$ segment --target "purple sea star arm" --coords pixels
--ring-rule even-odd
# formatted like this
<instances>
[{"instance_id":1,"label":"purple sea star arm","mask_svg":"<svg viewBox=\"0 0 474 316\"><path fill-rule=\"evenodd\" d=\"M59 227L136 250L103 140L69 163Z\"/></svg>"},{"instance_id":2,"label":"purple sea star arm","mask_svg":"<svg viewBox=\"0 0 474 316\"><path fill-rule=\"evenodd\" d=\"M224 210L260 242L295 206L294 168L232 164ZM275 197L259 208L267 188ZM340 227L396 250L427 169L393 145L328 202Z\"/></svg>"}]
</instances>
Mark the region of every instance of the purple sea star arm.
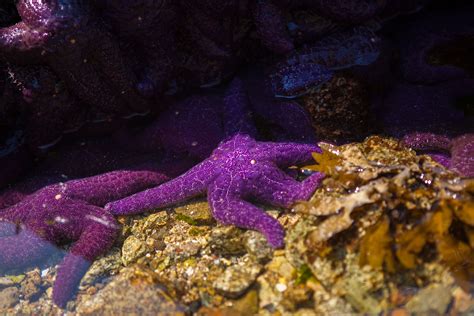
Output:
<instances>
[{"instance_id":1,"label":"purple sea star arm","mask_svg":"<svg viewBox=\"0 0 474 316\"><path fill-rule=\"evenodd\" d=\"M459 67L448 65L436 65L430 64L428 58L431 51L437 47L448 44L459 38L468 37L474 35L474 24L472 20L474 9L468 8L462 11L446 13L436 15L432 14L418 20L400 34L401 52L401 60L400 67L405 80L416 83L434 83L469 77L469 72Z\"/></svg>"},{"instance_id":2,"label":"purple sea star arm","mask_svg":"<svg viewBox=\"0 0 474 316\"><path fill-rule=\"evenodd\" d=\"M20 22L14 25L4 28L0 28L0 52L2 55L13 56L19 53L23 56L30 52L31 55L31 50L29 45L35 46L39 46L44 40L45 35L40 32L36 32L32 34L30 29L24 22Z\"/></svg>"},{"instance_id":3,"label":"purple sea star arm","mask_svg":"<svg viewBox=\"0 0 474 316\"><path fill-rule=\"evenodd\" d=\"M109 203L105 205L105 209L116 215L125 215L142 213L146 211L169 206L183 200L205 193L206 189L214 174L214 162L211 160L206 160L180 176L155 188L149 189L135 194L126 198Z\"/></svg>"},{"instance_id":4,"label":"purple sea star arm","mask_svg":"<svg viewBox=\"0 0 474 316\"><path fill-rule=\"evenodd\" d=\"M68 181L65 192L70 197L86 201L95 205L103 205L106 203L134 193L170 180L169 176L165 174L144 169L135 171L131 170L115 171L109 172L105 174L89 178Z\"/></svg>"},{"instance_id":5,"label":"purple sea star arm","mask_svg":"<svg viewBox=\"0 0 474 316\"><path fill-rule=\"evenodd\" d=\"M438 152L440 151L449 152L450 156L443 155L440 158L438 153L433 158L448 167L467 177L474 177L474 134L465 134L452 139L444 135L439 135L431 133L412 133L404 137L402 142L416 150L427 151L430 155L432 151Z\"/></svg>"},{"instance_id":6,"label":"purple sea star arm","mask_svg":"<svg viewBox=\"0 0 474 316\"><path fill-rule=\"evenodd\" d=\"M284 168L298 165L312 161L312 155L310 154L314 152L321 153L321 149L316 145L306 144L288 143L268 142L264 142L259 144L259 153L255 156L262 159L271 159L275 164L281 168Z\"/></svg>"},{"instance_id":7,"label":"purple sea star arm","mask_svg":"<svg viewBox=\"0 0 474 316\"><path fill-rule=\"evenodd\" d=\"M74 244L59 266L53 290L53 300L59 307L65 307L67 302L76 291L80 281L94 260L112 246L116 238L119 228L112 216L107 214L100 208L92 206L83 206L83 212L88 208L86 219L89 223L82 232L78 240Z\"/></svg>"},{"instance_id":8,"label":"purple sea star arm","mask_svg":"<svg viewBox=\"0 0 474 316\"><path fill-rule=\"evenodd\" d=\"M234 136L236 134L245 134L255 136L257 133L255 126L251 119L251 115L248 96L244 89L243 82L239 79L234 79L227 89L226 94L223 100L224 105L223 108L223 118L224 132L226 137Z\"/></svg>"},{"instance_id":9,"label":"purple sea star arm","mask_svg":"<svg viewBox=\"0 0 474 316\"><path fill-rule=\"evenodd\" d=\"M241 191L232 186L232 179L229 177L219 177L209 188L208 201L215 219L225 225L234 225L238 227L258 230L264 234L271 246L278 248L283 246L284 230L277 220L267 214L261 209L241 199Z\"/></svg>"},{"instance_id":10,"label":"purple sea star arm","mask_svg":"<svg viewBox=\"0 0 474 316\"><path fill-rule=\"evenodd\" d=\"M266 170L260 178L258 178L255 185L249 193L256 198L275 206L287 208L291 207L295 202L309 199L324 177L324 174L320 173L316 173L301 182L297 181L279 169L272 166L266 166ZM271 177L266 176L271 174Z\"/></svg>"},{"instance_id":11,"label":"purple sea star arm","mask_svg":"<svg viewBox=\"0 0 474 316\"><path fill-rule=\"evenodd\" d=\"M451 167L458 172L466 177L474 177L474 134L467 134L458 137L453 140L451 144L451 156L452 154L451 163Z\"/></svg>"},{"instance_id":12,"label":"purple sea star arm","mask_svg":"<svg viewBox=\"0 0 474 316\"><path fill-rule=\"evenodd\" d=\"M258 0L253 7L253 14L258 36L259 36L265 46L271 50L279 54L286 54L292 51L294 48L292 41L286 29L282 11L277 6L273 4L271 0Z\"/></svg>"},{"instance_id":13,"label":"purple sea star arm","mask_svg":"<svg viewBox=\"0 0 474 316\"><path fill-rule=\"evenodd\" d=\"M17 234L17 227L15 223L3 222L1 220L1 212L0 215L0 272L2 273L14 268L23 268L33 263L38 262L57 251L55 246L49 242L43 239L35 232L26 227L20 227L20 230Z\"/></svg>"}]
</instances>

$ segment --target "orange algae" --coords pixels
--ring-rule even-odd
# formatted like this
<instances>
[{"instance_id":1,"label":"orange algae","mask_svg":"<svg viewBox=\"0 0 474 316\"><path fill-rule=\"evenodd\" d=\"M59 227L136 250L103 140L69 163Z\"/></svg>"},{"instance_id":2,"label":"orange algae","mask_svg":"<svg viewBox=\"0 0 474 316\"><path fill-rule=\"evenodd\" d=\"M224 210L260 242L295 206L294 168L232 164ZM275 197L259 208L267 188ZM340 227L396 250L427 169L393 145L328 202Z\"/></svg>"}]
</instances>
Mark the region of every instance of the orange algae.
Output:
<instances>
[{"instance_id":1,"label":"orange algae","mask_svg":"<svg viewBox=\"0 0 474 316\"><path fill-rule=\"evenodd\" d=\"M327 175L334 176L337 172L337 167L341 162L341 158L326 148L322 148L322 153L312 153L313 158L317 164L311 165L304 167L304 169L308 169L312 171L321 172Z\"/></svg>"}]
</instances>

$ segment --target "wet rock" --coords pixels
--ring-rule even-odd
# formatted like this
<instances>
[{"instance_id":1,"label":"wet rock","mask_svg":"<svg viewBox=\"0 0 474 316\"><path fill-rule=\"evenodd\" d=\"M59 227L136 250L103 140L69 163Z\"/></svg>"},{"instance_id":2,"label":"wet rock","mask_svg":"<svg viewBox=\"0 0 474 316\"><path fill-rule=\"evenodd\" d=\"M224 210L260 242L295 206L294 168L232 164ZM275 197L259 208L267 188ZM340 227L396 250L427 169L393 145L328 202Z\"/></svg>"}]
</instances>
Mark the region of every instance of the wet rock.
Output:
<instances>
[{"instance_id":1,"label":"wet rock","mask_svg":"<svg viewBox=\"0 0 474 316\"><path fill-rule=\"evenodd\" d=\"M423 289L409 301L406 305L407 310L411 313L418 314L432 314L443 315L445 314L452 299L451 288L449 287L438 285L433 285Z\"/></svg>"},{"instance_id":2,"label":"wet rock","mask_svg":"<svg viewBox=\"0 0 474 316\"><path fill-rule=\"evenodd\" d=\"M114 248L106 255L94 261L92 265L89 269L86 274L81 281L80 289L85 287L89 286L95 283L99 280L109 276L113 274L117 273L122 266L121 260L120 249L118 248Z\"/></svg>"},{"instance_id":3,"label":"wet rock","mask_svg":"<svg viewBox=\"0 0 474 316\"><path fill-rule=\"evenodd\" d=\"M133 262L136 261L139 257L143 256L146 251L146 249L144 243L139 239L133 235L130 235L125 241L122 247L122 256L121 258L124 265L128 265Z\"/></svg>"},{"instance_id":4,"label":"wet rock","mask_svg":"<svg viewBox=\"0 0 474 316\"><path fill-rule=\"evenodd\" d=\"M236 256L245 254L246 250L244 244L243 236L242 236L244 232L242 230L232 226L218 226L212 230L210 238L210 247L213 252L222 256Z\"/></svg>"},{"instance_id":5,"label":"wet rock","mask_svg":"<svg viewBox=\"0 0 474 316\"><path fill-rule=\"evenodd\" d=\"M20 293L17 287L9 287L0 291L0 312L4 312L15 305L19 302L19 295Z\"/></svg>"},{"instance_id":6,"label":"wet rock","mask_svg":"<svg viewBox=\"0 0 474 316\"><path fill-rule=\"evenodd\" d=\"M273 249L271 247L268 243L266 239L261 233L254 231L247 231L244 233L245 247L250 256L251 256L260 263L264 263L272 259L271 258L273 253Z\"/></svg>"},{"instance_id":7,"label":"wet rock","mask_svg":"<svg viewBox=\"0 0 474 316\"><path fill-rule=\"evenodd\" d=\"M225 271L214 283L214 288L225 296L233 298L239 297L241 295L254 283L258 275L262 269L262 265L249 261L247 261L228 267Z\"/></svg>"},{"instance_id":8,"label":"wet rock","mask_svg":"<svg viewBox=\"0 0 474 316\"><path fill-rule=\"evenodd\" d=\"M232 308L237 311L239 312L243 315L254 315L258 313L258 308L259 304L258 299L258 294L257 290L250 290L242 297L236 300L232 301Z\"/></svg>"},{"instance_id":9,"label":"wet rock","mask_svg":"<svg viewBox=\"0 0 474 316\"><path fill-rule=\"evenodd\" d=\"M159 283L156 274L149 269L138 265L133 265L122 270L120 274L89 300L80 303L77 308L77 313L83 315L179 315L185 315L186 309L182 306L177 305L167 294Z\"/></svg>"},{"instance_id":10,"label":"wet rock","mask_svg":"<svg viewBox=\"0 0 474 316\"><path fill-rule=\"evenodd\" d=\"M12 286L15 284L10 278L4 277L0 277L0 289L1 289Z\"/></svg>"},{"instance_id":11,"label":"wet rock","mask_svg":"<svg viewBox=\"0 0 474 316\"><path fill-rule=\"evenodd\" d=\"M200 201L193 201L184 205L174 208L175 216L176 220L181 220L193 226L198 225L209 225L215 222L210 211L209 205L208 205L207 201L203 201L199 200Z\"/></svg>"},{"instance_id":12,"label":"wet rock","mask_svg":"<svg viewBox=\"0 0 474 316\"><path fill-rule=\"evenodd\" d=\"M453 310L458 313L462 315L474 315L474 298L472 294L469 294L460 288L458 288L453 291L453 296L454 300L453 305Z\"/></svg>"},{"instance_id":13,"label":"wet rock","mask_svg":"<svg viewBox=\"0 0 474 316\"><path fill-rule=\"evenodd\" d=\"M41 290L41 284L42 280L41 276L40 271L39 269L34 269L34 270L27 273L25 278L21 283L21 292L22 294L25 299L29 300L33 298L39 294Z\"/></svg>"}]
</instances>

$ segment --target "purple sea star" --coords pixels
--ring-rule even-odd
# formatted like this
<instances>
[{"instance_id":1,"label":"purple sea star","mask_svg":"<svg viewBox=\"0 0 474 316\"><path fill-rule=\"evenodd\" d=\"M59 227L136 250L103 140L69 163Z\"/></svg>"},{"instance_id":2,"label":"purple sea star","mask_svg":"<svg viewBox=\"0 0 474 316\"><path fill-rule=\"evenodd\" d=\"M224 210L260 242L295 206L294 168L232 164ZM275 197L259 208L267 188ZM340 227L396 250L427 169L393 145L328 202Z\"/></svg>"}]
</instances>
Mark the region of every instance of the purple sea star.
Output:
<instances>
[{"instance_id":1,"label":"purple sea star","mask_svg":"<svg viewBox=\"0 0 474 316\"><path fill-rule=\"evenodd\" d=\"M95 258L109 249L115 240L119 228L113 216L101 207L106 203L129 195L168 180L174 175L167 164L164 169L151 165L145 165L134 168L114 171L96 176L49 185L24 198L19 203L0 211L0 270L6 270L25 267L37 261L41 261L51 253L55 246L67 243L74 242L59 267L53 291L53 300L57 305L64 307L77 288L79 282Z\"/></svg>"},{"instance_id":2,"label":"purple sea star","mask_svg":"<svg viewBox=\"0 0 474 316\"><path fill-rule=\"evenodd\" d=\"M83 101L109 113L126 114L132 111L145 112L148 108L148 104L139 98L133 87L134 77L130 69L126 66L116 41L103 25L91 15L91 5L83 1L76 0L67 2L59 1L19 0L16 5L21 21L11 26L0 28L0 54L10 62L21 64L35 64L46 63L55 71L73 93Z\"/></svg>"},{"instance_id":3,"label":"purple sea star","mask_svg":"<svg viewBox=\"0 0 474 316\"><path fill-rule=\"evenodd\" d=\"M402 137L407 134L415 132L427 132L451 135L459 135L467 130L471 130L474 125L473 118L466 115L460 108L456 108L455 104L458 99L472 94L474 90L474 80L470 79L462 79L436 84L438 85L429 86L400 83L394 86L385 97L378 101L375 107L375 111L383 125L384 130L390 135L398 137Z\"/></svg>"},{"instance_id":4,"label":"purple sea star","mask_svg":"<svg viewBox=\"0 0 474 316\"><path fill-rule=\"evenodd\" d=\"M407 145L417 150L430 153L436 161L456 171L466 177L474 177L474 134L466 134L454 138L450 138L444 135L440 135L429 133L415 133L404 136L403 142Z\"/></svg>"},{"instance_id":5,"label":"purple sea star","mask_svg":"<svg viewBox=\"0 0 474 316\"><path fill-rule=\"evenodd\" d=\"M105 22L113 27L114 32L123 43L121 48L130 55L129 59L139 59L141 63L138 70L139 74L137 89L145 96L151 96L164 90L166 81L170 79L173 74L175 51L176 31L178 27L177 1L158 1L139 0L123 1L111 0L96 0L102 10Z\"/></svg>"},{"instance_id":6,"label":"purple sea star","mask_svg":"<svg viewBox=\"0 0 474 316\"><path fill-rule=\"evenodd\" d=\"M428 58L433 49L449 44L455 45L454 41L464 38L472 37L474 34L474 23L472 17L474 14L474 7L462 8L464 9L446 13L430 14L420 19L417 19L400 32L399 37L401 52L400 69L405 80L414 83L422 83L429 84L469 77L469 72L459 67L452 65L437 65L431 64Z\"/></svg>"},{"instance_id":7,"label":"purple sea star","mask_svg":"<svg viewBox=\"0 0 474 316\"><path fill-rule=\"evenodd\" d=\"M121 200L109 203L104 208L115 215L125 215L141 213L145 211L168 206L207 192L208 200L214 217L222 224L257 230L263 233L272 247L283 247L284 232L278 221L250 203L247 199L255 199L275 206L289 207L298 200L308 199L319 184L324 175L317 173L302 182L298 182L280 169L310 161L312 152L321 150L314 145L287 143L275 143L257 142L249 136L244 134L238 134L228 140L221 143L208 159L197 165L181 176L158 187L141 192Z\"/></svg>"}]
</instances>

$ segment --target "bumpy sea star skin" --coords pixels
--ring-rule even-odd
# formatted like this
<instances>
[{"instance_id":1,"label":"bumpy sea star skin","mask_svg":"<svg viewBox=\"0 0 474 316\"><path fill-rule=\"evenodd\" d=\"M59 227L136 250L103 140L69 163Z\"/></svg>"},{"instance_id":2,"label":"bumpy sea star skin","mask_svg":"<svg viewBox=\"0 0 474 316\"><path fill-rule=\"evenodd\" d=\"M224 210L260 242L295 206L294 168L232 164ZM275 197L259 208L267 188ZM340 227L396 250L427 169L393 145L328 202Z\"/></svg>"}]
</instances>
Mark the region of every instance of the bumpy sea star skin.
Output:
<instances>
[{"instance_id":1,"label":"bumpy sea star skin","mask_svg":"<svg viewBox=\"0 0 474 316\"><path fill-rule=\"evenodd\" d=\"M308 46L298 49L282 62L276 66L276 70L270 75L272 82L272 88L274 95L278 97L293 98L298 97L318 88L323 84L331 79L334 71L348 68L356 66L366 66L375 62L379 56L380 52L379 44L380 40L369 27L355 27L348 30L336 32L323 38Z\"/></svg>"},{"instance_id":2,"label":"bumpy sea star skin","mask_svg":"<svg viewBox=\"0 0 474 316\"><path fill-rule=\"evenodd\" d=\"M370 27L363 26L359 26L346 30L336 32L321 39L309 45L298 50L286 59L285 63L291 65L313 63L321 65L333 70L343 69L355 66L366 66L371 64L376 61L380 53L379 43L380 39L373 31Z\"/></svg>"},{"instance_id":3,"label":"bumpy sea star skin","mask_svg":"<svg viewBox=\"0 0 474 316\"><path fill-rule=\"evenodd\" d=\"M0 29L0 55L15 63L22 64L36 64L44 62L50 65L73 93L83 101L109 113L126 113L132 111L144 112L147 108L147 104L138 97L133 88L134 76L125 64L116 42L100 23L93 19L90 12L90 4L80 0L69 1L65 3L61 1L20 0L16 5L22 21L11 26Z\"/></svg>"},{"instance_id":4,"label":"bumpy sea star skin","mask_svg":"<svg viewBox=\"0 0 474 316\"><path fill-rule=\"evenodd\" d=\"M137 89L145 96L150 96L163 91L166 81L169 80L173 73L175 49L175 37L178 26L177 6L176 1L156 0L152 1L140 0L125 1L109 0L99 0L106 23L110 24L115 32L124 43L123 48L132 50L133 58L141 55L139 59L143 62L139 70L140 73L137 85Z\"/></svg>"},{"instance_id":5,"label":"bumpy sea star skin","mask_svg":"<svg viewBox=\"0 0 474 316\"><path fill-rule=\"evenodd\" d=\"M429 133L413 133L405 136L402 141L407 145L417 150L430 152L443 151L447 154L443 154L438 153L434 158L444 165L456 171L466 177L474 177L474 134L466 134L454 138L450 138L444 135L440 135Z\"/></svg>"},{"instance_id":6,"label":"bumpy sea star skin","mask_svg":"<svg viewBox=\"0 0 474 316\"><path fill-rule=\"evenodd\" d=\"M290 52L295 48L286 28L282 10L271 1L265 0L257 0L252 7L252 12L257 30L257 33L266 47L272 51L279 54L286 54Z\"/></svg>"},{"instance_id":7,"label":"bumpy sea star skin","mask_svg":"<svg viewBox=\"0 0 474 316\"><path fill-rule=\"evenodd\" d=\"M469 72L459 67L451 65L432 65L429 61L429 55L434 48L451 43L460 38L474 36L474 23L472 17L474 14L474 7L469 8L463 8L463 10L440 14L431 14L413 22L399 34L399 39L401 50L401 59L400 66L402 74L405 80L415 83L434 83L451 80L465 78L469 76Z\"/></svg>"},{"instance_id":8,"label":"bumpy sea star skin","mask_svg":"<svg viewBox=\"0 0 474 316\"><path fill-rule=\"evenodd\" d=\"M111 214L100 207L106 203L158 184L170 179L168 172L151 165L145 165L134 168L115 171L93 177L74 180L47 186L26 197L20 202L6 209L0 211L0 266L1 270L24 267L29 265L36 260L40 261L49 254L54 246L69 242L74 242L72 247L60 265L53 291L53 300L57 305L64 307L77 288L79 282L94 259L109 249L115 240L119 227Z\"/></svg>"},{"instance_id":9,"label":"bumpy sea star skin","mask_svg":"<svg viewBox=\"0 0 474 316\"><path fill-rule=\"evenodd\" d=\"M17 66L11 65L9 69L12 79L21 91L25 101L25 105L23 110L25 119L25 134L27 145L34 151L42 150L58 142L65 132L76 130L85 122L86 107L80 104L77 99L71 96L66 88L49 67L43 66Z\"/></svg>"},{"instance_id":10,"label":"bumpy sea star skin","mask_svg":"<svg viewBox=\"0 0 474 316\"><path fill-rule=\"evenodd\" d=\"M279 169L303 163L311 159L311 152L319 151L318 146L289 143L273 143L257 142L247 135L239 134L221 143L208 159L194 167L181 176L158 187L141 192L124 199L107 204L105 208L115 215L137 214L149 210L172 205L179 202L207 192L209 202L214 217L222 224L257 230L263 233L272 247L283 247L284 232L278 221L267 214L257 207L245 200L251 198L280 207L289 207L298 200L303 200L309 198L319 184L323 176L319 173L311 176L302 182L298 182Z\"/></svg>"}]
</instances>

